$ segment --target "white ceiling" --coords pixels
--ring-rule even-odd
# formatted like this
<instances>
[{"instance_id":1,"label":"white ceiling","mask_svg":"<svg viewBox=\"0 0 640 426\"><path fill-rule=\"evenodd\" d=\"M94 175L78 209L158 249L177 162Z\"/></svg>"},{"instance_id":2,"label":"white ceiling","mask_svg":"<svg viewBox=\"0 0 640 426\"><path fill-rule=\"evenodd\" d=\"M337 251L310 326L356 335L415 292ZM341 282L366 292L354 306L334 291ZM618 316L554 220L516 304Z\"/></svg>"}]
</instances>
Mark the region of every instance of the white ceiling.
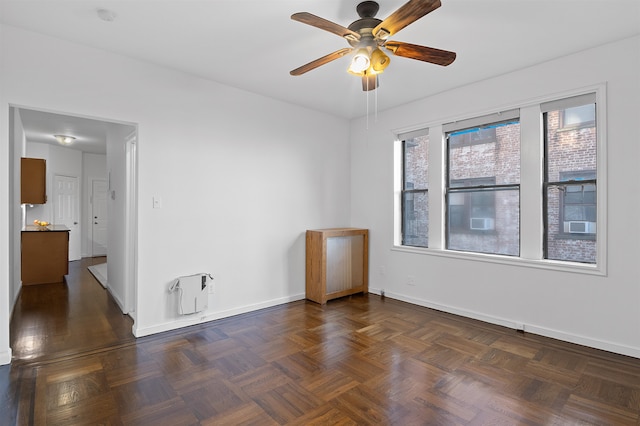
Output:
<instances>
[{"instance_id":1,"label":"white ceiling","mask_svg":"<svg viewBox=\"0 0 640 426\"><path fill-rule=\"evenodd\" d=\"M374 92L362 92L360 79L345 72L350 58L345 57L297 77L289 76L290 70L348 45L345 40L331 33L291 20L290 14L306 11L345 26L358 18L355 10L358 0L130 0L124 1L102 0L0 0L0 22L161 65L259 94L349 119L367 114L367 101L381 111L441 92L640 33L640 0L442 0L442 6L393 36L392 40L424 45L457 52L457 60L447 68L391 55L391 64L380 78L380 87ZM405 0L380 0L378 18L383 19L403 4ZM101 8L110 9L116 16L112 23L99 20L96 10ZM69 67L83 58L75 58L68 61Z\"/></svg>"},{"instance_id":2,"label":"white ceiling","mask_svg":"<svg viewBox=\"0 0 640 426\"><path fill-rule=\"evenodd\" d=\"M119 131L120 134L135 131L135 126L75 116L71 116L49 112L20 108L19 113L27 141L32 142L59 145L53 135L67 135L77 138L67 148L95 154L106 154L107 137L110 131L115 133L117 127L130 127L125 131Z\"/></svg>"}]
</instances>

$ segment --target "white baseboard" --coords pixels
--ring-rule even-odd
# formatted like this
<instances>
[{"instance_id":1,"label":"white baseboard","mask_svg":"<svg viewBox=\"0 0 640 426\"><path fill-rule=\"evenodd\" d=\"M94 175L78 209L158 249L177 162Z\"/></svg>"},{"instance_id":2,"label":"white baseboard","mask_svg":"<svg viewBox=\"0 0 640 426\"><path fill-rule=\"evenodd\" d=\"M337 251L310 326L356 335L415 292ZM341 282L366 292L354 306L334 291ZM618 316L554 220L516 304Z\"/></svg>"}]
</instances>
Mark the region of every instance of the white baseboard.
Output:
<instances>
[{"instance_id":1,"label":"white baseboard","mask_svg":"<svg viewBox=\"0 0 640 426\"><path fill-rule=\"evenodd\" d=\"M397 293L391 293L385 290L385 296L390 298L425 307L501 326L518 330L523 330L528 333L544 336L567 342L581 345L637 358L640 358L640 348L623 345L607 341L595 339L585 336L571 334L563 331L529 324L524 324L520 321L498 317L459 308L447 305L443 305ZM368 292L380 295L382 290L370 288Z\"/></svg>"},{"instance_id":2,"label":"white baseboard","mask_svg":"<svg viewBox=\"0 0 640 426\"><path fill-rule=\"evenodd\" d=\"M6 365L11 363L12 357L12 352L11 348L8 348L7 351L0 352L0 365Z\"/></svg>"},{"instance_id":3,"label":"white baseboard","mask_svg":"<svg viewBox=\"0 0 640 426\"><path fill-rule=\"evenodd\" d=\"M138 327L134 324L133 330L134 337L141 337L178 329L189 326L225 318L237 315L251 312L303 299L305 298L305 293L294 295L266 301L250 305L246 305L218 312L211 312L205 311L197 314L189 315L171 322L143 327Z\"/></svg>"},{"instance_id":4,"label":"white baseboard","mask_svg":"<svg viewBox=\"0 0 640 426\"><path fill-rule=\"evenodd\" d=\"M123 314L129 314L125 310L124 304L119 296L114 291L113 292L111 287L107 284L106 290L107 290L114 300L120 309Z\"/></svg>"}]
</instances>

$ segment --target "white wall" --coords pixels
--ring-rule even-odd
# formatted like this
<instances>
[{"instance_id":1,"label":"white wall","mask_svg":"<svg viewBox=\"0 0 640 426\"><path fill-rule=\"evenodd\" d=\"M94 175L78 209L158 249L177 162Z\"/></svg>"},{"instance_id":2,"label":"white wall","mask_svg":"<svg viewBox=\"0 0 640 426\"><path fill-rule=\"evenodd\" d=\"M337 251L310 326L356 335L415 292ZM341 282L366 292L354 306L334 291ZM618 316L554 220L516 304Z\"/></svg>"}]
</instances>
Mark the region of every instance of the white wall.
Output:
<instances>
[{"instance_id":1,"label":"white wall","mask_svg":"<svg viewBox=\"0 0 640 426\"><path fill-rule=\"evenodd\" d=\"M310 228L348 226L350 217L349 130L347 121L127 58L10 27L0 25L0 117L8 117L9 104L130 123L138 124L138 222L136 335L144 335L201 321L200 317L184 319L176 315L175 296L166 290L176 276L208 271L215 276L215 294L211 296L210 309L202 315L208 320L304 297L304 231ZM0 212L0 303L7 305L9 250L16 243L9 233L10 213L5 207ZM7 132L0 133L0 201L9 201L8 149ZM0 364L10 361L8 314L0 313ZM63 58L74 58L74 67L42 67ZM162 198L162 208L153 210L152 197Z\"/></svg>"},{"instance_id":2,"label":"white wall","mask_svg":"<svg viewBox=\"0 0 640 426\"><path fill-rule=\"evenodd\" d=\"M107 212L109 219L109 226L107 238L108 256L107 269L108 282L107 287L123 312L128 313L126 296L125 261L124 256L126 251L117 249L124 246L126 241L125 228L125 204L126 198L125 175L126 171L125 158L125 141L127 136L136 129L130 126L122 126L117 128L111 127L107 135L107 171L109 183L109 192L107 200Z\"/></svg>"},{"instance_id":3,"label":"white wall","mask_svg":"<svg viewBox=\"0 0 640 426\"><path fill-rule=\"evenodd\" d=\"M377 291L384 289L388 296L500 324L523 322L529 331L629 355L640 357L640 270L637 263L640 250L640 170L637 165L640 153L638 120L640 116L640 36L579 53L440 94L408 105L378 113L377 122L370 120L368 130L364 118L351 122L352 225L370 228L370 287ZM453 118L468 118L539 98L606 82L607 107L608 178L598 186L608 188L608 276L597 276L483 262L392 250L394 226L393 163L393 133L398 130L418 127L422 124L445 123ZM416 286L407 285L407 275L416 276Z\"/></svg>"}]
</instances>

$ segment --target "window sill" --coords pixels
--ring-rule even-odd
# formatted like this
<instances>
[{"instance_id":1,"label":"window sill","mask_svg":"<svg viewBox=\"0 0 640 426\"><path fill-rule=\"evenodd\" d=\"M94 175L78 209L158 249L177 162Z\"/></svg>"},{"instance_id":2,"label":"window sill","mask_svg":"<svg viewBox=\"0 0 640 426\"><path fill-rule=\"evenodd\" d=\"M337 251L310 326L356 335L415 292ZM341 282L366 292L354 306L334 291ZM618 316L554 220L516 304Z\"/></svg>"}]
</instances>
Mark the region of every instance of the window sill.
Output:
<instances>
[{"instance_id":1,"label":"window sill","mask_svg":"<svg viewBox=\"0 0 640 426\"><path fill-rule=\"evenodd\" d=\"M543 259L527 259L518 257L492 254L466 252L427 248L394 245L391 249L392 251L455 259L500 264L512 266L525 267L563 272L567 272L600 276L606 276L606 270L604 270L596 264L591 264Z\"/></svg>"}]
</instances>

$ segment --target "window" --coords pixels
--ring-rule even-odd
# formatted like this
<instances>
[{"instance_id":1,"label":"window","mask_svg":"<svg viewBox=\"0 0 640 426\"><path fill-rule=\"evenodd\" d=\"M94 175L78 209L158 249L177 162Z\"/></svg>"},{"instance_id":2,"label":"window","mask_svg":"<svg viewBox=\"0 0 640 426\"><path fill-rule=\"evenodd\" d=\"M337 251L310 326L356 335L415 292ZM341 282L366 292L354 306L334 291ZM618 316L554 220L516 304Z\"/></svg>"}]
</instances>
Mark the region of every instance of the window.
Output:
<instances>
[{"instance_id":1,"label":"window","mask_svg":"<svg viewBox=\"0 0 640 426\"><path fill-rule=\"evenodd\" d=\"M456 123L445 127L451 130L445 134L447 141L446 222L446 249L455 250L519 256L519 208L520 156L520 128L517 109L506 113L478 119L489 123L470 127L464 127L472 122ZM501 117L504 121L494 122L488 121Z\"/></svg>"},{"instance_id":2,"label":"window","mask_svg":"<svg viewBox=\"0 0 640 426\"><path fill-rule=\"evenodd\" d=\"M408 134L402 142L403 156L402 192L402 244L409 246L428 247L428 151L429 139L428 135L416 135Z\"/></svg>"},{"instance_id":3,"label":"window","mask_svg":"<svg viewBox=\"0 0 640 426\"><path fill-rule=\"evenodd\" d=\"M595 117L595 95L591 94L563 100L542 105L545 143L545 181L544 202L545 234L544 257L548 259L589 263L596 263L597 182L596 157L597 147Z\"/></svg>"},{"instance_id":4,"label":"window","mask_svg":"<svg viewBox=\"0 0 640 426\"><path fill-rule=\"evenodd\" d=\"M529 102L519 108L442 124L438 122L420 131L399 134L394 146L394 250L460 259L474 259L505 264L601 275L606 272L606 188L597 182L605 173L606 157L603 109L606 105L605 87L601 84L590 93L543 102Z\"/></svg>"}]
</instances>

